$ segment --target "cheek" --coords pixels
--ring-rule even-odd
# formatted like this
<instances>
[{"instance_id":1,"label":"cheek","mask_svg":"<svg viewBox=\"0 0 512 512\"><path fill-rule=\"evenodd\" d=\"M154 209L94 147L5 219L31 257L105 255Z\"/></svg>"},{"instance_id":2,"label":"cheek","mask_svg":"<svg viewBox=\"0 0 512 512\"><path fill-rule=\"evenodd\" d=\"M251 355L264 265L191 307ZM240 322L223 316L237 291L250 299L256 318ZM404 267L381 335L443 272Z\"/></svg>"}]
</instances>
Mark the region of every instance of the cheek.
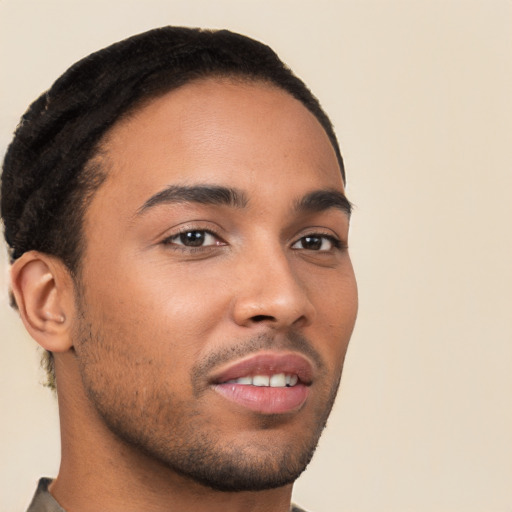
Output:
<instances>
[{"instance_id":1,"label":"cheek","mask_svg":"<svg viewBox=\"0 0 512 512\"><path fill-rule=\"evenodd\" d=\"M158 316L163 323L167 318L172 321L176 317L197 316L206 306L214 308L219 289L212 272L207 272L193 265L174 265L157 258L134 255L130 258L118 259L112 268L90 276L87 282L91 284L89 288L95 295L94 300L108 304L114 314L124 314L126 322L132 318L141 321ZM102 268L99 263L95 268Z\"/></svg>"},{"instance_id":2,"label":"cheek","mask_svg":"<svg viewBox=\"0 0 512 512\"><path fill-rule=\"evenodd\" d=\"M318 339L322 341L319 350L323 351L326 361L332 363L336 370L341 368L357 316L358 306L358 295L356 281L351 266L347 266L346 270L332 275L327 279L320 281L309 287L309 296L315 306L316 316L314 324L310 326L312 339Z\"/></svg>"},{"instance_id":3,"label":"cheek","mask_svg":"<svg viewBox=\"0 0 512 512\"><path fill-rule=\"evenodd\" d=\"M347 260L341 268L336 272L327 272L323 275L316 275L314 276L306 275L306 285L308 290L308 294L315 307L317 317L323 325L331 329L335 329L337 333L341 332L350 334L353 328L357 314L358 306L358 292L355 277L350 260Z\"/></svg>"},{"instance_id":4,"label":"cheek","mask_svg":"<svg viewBox=\"0 0 512 512\"><path fill-rule=\"evenodd\" d=\"M88 317L93 325L100 325L107 343L115 343L116 351L128 351L118 355L122 359L129 357L142 362L151 359L164 360L172 371L181 371L187 367L187 359L193 362L211 333L225 315L229 302L227 287L219 285L219 280L212 275L206 280L201 278L202 274L181 270L164 265L148 265L146 269L140 263L138 269L133 265L118 266L110 272L105 272L105 276L88 276L88 287L86 300ZM181 364L175 364L179 352Z\"/></svg>"}]
</instances>

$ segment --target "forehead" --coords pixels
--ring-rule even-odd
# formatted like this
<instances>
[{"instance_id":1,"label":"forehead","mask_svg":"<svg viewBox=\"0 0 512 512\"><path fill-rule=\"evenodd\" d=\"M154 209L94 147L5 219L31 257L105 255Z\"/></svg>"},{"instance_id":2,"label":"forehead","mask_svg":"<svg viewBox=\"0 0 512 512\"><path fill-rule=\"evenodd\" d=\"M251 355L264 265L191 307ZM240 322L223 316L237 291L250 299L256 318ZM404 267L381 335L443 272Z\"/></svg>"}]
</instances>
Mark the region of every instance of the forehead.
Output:
<instances>
[{"instance_id":1,"label":"forehead","mask_svg":"<svg viewBox=\"0 0 512 512\"><path fill-rule=\"evenodd\" d=\"M134 210L158 190L173 183L185 184L204 183L227 185L254 192L256 186L262 192L283 194L285 189L329 187L343 190L341 175L335 153L327 135L316 118L297 100L277 87L263 83L210 78L186 85L152 101L116 125L107 135L104 146L108 167L108 179L98 192L98 198L115 195L119 204L125 206L133 204Z\"/></svg>"}]
</instances>

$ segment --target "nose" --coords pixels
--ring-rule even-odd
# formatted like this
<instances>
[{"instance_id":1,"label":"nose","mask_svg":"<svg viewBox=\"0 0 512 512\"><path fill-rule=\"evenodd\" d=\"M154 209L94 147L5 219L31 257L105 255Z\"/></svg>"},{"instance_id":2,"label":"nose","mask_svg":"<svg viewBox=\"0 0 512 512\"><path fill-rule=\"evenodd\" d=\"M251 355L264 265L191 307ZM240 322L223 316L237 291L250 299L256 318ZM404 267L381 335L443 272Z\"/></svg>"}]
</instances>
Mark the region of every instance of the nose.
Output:
<instances>
[{"instance_id":1,"label":"nose","mask_svg":"<svg viewBox=\"0 0 512 512\"><path fill-rule=\"evenodd\" d=\"M283 249L270 252L264 250L254 251L246 258L237 264L235 271L237 285L236 286L233 309L234 322L241 326L248 327L262 324L266 324L273 329L280 330L292 327L296 328L310 325L315 316L315 309L308 296L307 289L295 271L293 265L288 259Z\"/></svg>"}]
</instances>

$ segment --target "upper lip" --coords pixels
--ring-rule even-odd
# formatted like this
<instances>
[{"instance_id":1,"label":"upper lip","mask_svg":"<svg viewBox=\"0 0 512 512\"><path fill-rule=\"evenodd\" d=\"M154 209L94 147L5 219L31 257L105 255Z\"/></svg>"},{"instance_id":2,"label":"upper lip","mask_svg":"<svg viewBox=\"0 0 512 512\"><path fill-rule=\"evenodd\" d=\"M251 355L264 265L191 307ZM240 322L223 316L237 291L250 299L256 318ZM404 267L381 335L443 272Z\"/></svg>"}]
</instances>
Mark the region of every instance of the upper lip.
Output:
<instances>
[{"instance_id":1,"label":"upper lip","mask_svg":"<svg viewBox=\"0 0 512 512\"><path fill-rule=\"evenodd\" d=\"M262 375L270 375L282 373L289 374L295 374L303 384L311 384L313 377L313 367L309 360L301 354L289 352L267 352L263 353L259 353L225 365L212 375L211 383L220 384L232 380L247 376Z\"/></svg>"}]
</instances>

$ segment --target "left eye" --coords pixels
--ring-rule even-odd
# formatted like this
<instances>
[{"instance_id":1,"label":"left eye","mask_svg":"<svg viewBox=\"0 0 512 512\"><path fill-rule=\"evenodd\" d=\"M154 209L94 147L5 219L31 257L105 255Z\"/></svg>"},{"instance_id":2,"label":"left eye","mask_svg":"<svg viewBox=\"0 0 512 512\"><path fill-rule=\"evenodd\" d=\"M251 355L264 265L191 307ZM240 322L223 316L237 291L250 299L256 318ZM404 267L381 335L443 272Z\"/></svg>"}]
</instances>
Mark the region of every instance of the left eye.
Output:
<instances>
[{"instance_id":1,"label":"left eye","mask_svg":"<svg viewBox=\"0 0 512 512\"><path fill-rule=\"evenodd\" d=\"M203 230L188 230L190 231L185 231L173 236L166 240L166 243L170 243L183 246L190 247L201 247L206 246L219 245L219 240L211 233L207 231Z\"/></svg>"},{"instance_id":2,"label":"left eye","mask_svg":"<svg viewBox=\"0 0 512 512\"><path fill-rule=\"evenodd\" d=\"M327 236L323 235L308 235L301 238L296 242L292 246L293 249L303 249L315 251L328 251L334 248L339 246L339 242L332 237Z\"/></svg>"}]
</instances>

